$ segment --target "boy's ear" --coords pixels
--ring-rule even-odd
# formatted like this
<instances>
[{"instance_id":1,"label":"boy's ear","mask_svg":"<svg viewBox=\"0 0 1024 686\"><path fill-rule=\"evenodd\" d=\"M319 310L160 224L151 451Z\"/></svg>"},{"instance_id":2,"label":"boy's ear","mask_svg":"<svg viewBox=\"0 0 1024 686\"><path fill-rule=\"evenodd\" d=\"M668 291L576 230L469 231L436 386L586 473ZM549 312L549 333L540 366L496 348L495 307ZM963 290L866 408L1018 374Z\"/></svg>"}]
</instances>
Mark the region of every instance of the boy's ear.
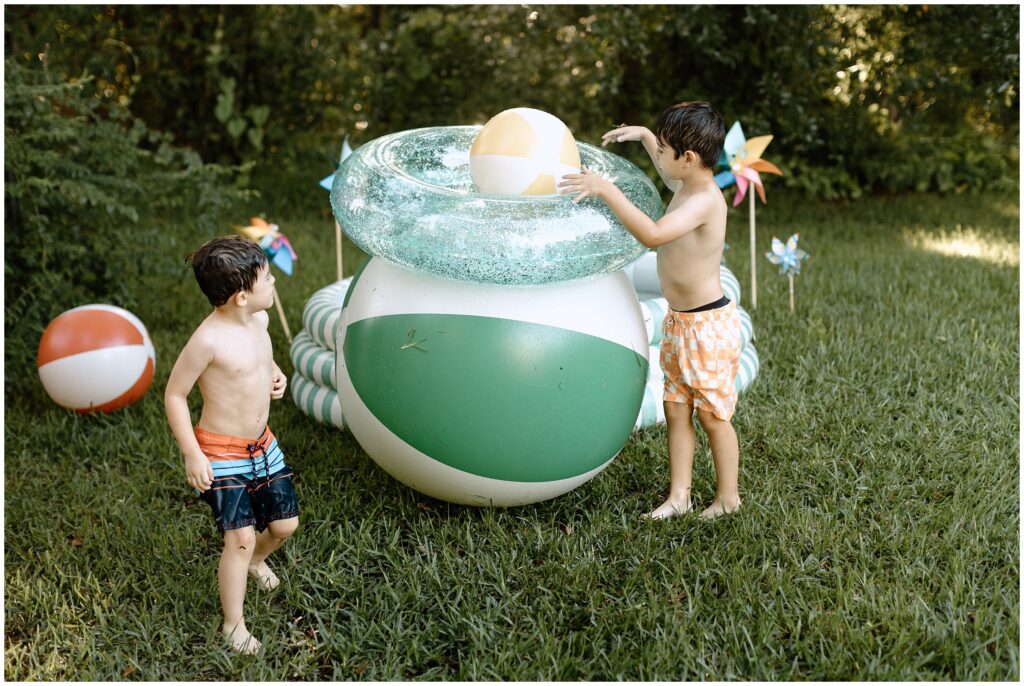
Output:
<instances>
[{"instance_id":1,"label":"boy's ear","mask_svg":"<svg viewBox=\"0 0 1024 686\"><path fill-rule=\"evenodd\" d=\"M685 150L684 156L688 165L699 165L700 159L698 155L692 150Z\"/></svg>"},{"instance_id":2,"label":"boy's ear","mask_svg":"<svg viewBox=\"0 0 1024 686\"><path fill-rule=\"evenodd\" d=\"M244 307L247 303L247 293L244 289L240 289L231 297L231 301L238 307Z\"/></svg>"}]
</instances>

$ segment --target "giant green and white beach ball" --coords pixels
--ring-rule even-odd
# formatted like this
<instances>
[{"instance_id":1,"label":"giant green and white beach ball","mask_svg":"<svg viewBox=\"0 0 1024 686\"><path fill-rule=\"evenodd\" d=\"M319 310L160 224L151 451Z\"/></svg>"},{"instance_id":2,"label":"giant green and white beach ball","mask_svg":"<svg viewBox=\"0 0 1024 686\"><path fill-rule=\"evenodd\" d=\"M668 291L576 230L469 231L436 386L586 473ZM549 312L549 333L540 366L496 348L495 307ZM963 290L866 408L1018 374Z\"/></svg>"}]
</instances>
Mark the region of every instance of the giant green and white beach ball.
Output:
<instances>
[{"instance_id":1,"label":"giant green and white beach ball","mask_svg":"<svg viewBox=\"0 0 1024 686\"><path fill-rule=\"evenodd\" d=\"M337 386L346 423L367 454L394 478L424 494L454 503L488 506L515 506L557 497L590 480L609 464L629 438L641 405L648 368L648 341L637 297L626 275L621 272L539 287L494 285L450 280L407 270L377 257L370 258L349 288L338 325Z\"/></svg>"}]
</instances>

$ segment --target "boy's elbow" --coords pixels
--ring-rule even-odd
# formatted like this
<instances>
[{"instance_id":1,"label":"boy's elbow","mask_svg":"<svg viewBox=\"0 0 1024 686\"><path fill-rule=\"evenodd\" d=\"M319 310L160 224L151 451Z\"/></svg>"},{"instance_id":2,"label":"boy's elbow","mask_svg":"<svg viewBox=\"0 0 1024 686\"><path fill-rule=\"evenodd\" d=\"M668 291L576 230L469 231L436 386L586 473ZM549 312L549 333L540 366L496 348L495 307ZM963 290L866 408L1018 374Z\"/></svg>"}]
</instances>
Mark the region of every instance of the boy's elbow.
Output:
<instances>
[{"instance_id":1,"label":"boy's elbow","mask_svg":"<svg viewBox=\"0 0 1024 686\"><path fill-rule=\"evenodd\" d=\"M647 248L652 249L662 245L664 242L658 234L654 232L644 233L638 236L637 237L639 242Z\"/></svg>"}]
</instances>

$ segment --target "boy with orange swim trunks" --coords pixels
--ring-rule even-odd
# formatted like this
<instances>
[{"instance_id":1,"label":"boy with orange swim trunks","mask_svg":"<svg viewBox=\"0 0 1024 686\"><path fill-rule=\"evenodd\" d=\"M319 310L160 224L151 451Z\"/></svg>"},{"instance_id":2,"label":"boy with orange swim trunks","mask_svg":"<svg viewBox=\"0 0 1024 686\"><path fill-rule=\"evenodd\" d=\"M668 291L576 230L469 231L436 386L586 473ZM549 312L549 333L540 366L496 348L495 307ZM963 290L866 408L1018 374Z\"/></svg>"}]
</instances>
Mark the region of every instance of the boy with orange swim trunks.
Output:
<instances>
[{"instance_id":1,"label":"boy with orange swim trunks","mask_svg":"<svg viewBox=\"0 0 1024 686\"><path fill-rule=\"evenodd\" d=\"M278 580L265 561L294 532L298 524L298 504L292 484L292 470L285 465L283 454L267 424L270 401L284 396L287 379L273 360L266 310L273 305L273 280L265 254L257 244L239 235L213 239L188 256L200 287L214 308L189 339L171 372L164 395L168 421L184 457L187 481L211 507L219 529L223 532L224 547L218 567L218 583L224 620L222 632L234 651L256 653L261 643L249 633L242 614L247 574L268 591L278 586ZM204 403L197 427L193 427L186 398L198 381Z\"/></svg>"},{"instance_id":2,"label":"boy with orange swim trunks","mask_svg":"<svg viewBox=\"0 0 1024 686\"><path fill-rule=\"evenodd\" d=\"M713 177L713 168L724 145L725 127L721 116L706 102L682 102L667 109L658 119L654 133L642 126L623 126L604 133L602 143L641 140L673 197L663 217L656 222L631 203L614 184L584 168L582 174L565 175L561 192L576 192L575 203L590 195L604 200L627 229L645 246L657 249L657 265L660 287L671 309L664 319L661 363L665 378L664 404L669 436L670 488L667 501L646 516L661 520L693 509L690 493L696 436L692 421L694 409L709 438L716 471L716 499L700 516L708 518L737 510L741 504L738 491L739 447L731 421L737 398L734 382L740 359L740 322L735 304L724 296L719 275L726 228L727 204Z\"/></svg>"}]
</instances>

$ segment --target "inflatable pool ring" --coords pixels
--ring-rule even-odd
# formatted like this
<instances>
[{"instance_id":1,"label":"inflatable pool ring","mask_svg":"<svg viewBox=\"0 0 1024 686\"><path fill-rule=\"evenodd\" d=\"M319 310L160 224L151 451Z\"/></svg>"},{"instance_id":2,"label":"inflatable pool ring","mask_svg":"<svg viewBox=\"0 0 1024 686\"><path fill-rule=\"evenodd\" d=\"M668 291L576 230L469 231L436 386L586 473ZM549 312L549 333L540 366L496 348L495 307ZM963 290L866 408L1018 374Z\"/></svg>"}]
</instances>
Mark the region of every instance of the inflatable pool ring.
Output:
<instances>
[{"instance_id":1,"label":"inflatable pool ring","mask_svg":"<svg viewBox=\"0 0 1024 686\"><path fill-rule=\"evenodd\" d=\"M294 339L290 348L290 358L297 375L322 386L333 388L335 383L335 364L336 356L333 350L328 350L317 344L304 328Z\"/></svg>"},{"instance_id":2,"label":"inflatable pool ring","mask_svg":"<svg viewBox=\"0 0 1024 686\"><path fill-rule=\"evenodd\" d=\"M309 300L304 307L302 319L304 330L317 345L330 350L336 350L335 339L338 319L345 294L353 277L349 277L318 290Z\"/></svg>"},{"instance_id":3,"label":"inflatable pool ring","mask_svg":"<svg viewBox=\"0 0 1024 686\"><path fill-rule=\"evenodd\" d=\"M296 374L291 377L289 384L293 399L297 407L305 414L315 419L319 422L341 429L345 429L339 396L334 389L310 380L300 374Z\"/></svg>"},{"instance_id":4,"label":"inflatable pool ring","mask_svg":"<svg viewBox=\"0 0 1024 686\"><path fill-rule=\"evenodd\" d=\"M469 152L481 127L465 126L419 129L387 135L363 145L347 158L335 175L330 197L335 216L353 242L366 252L407 268L445 278L501 285L536 285L579 279L620 270L644 254L646 248L631 237L605 203L597 201L574 204L568 195L526 196L476 194L469 172ZM663 214L660 195L647 176L632 163L599 147L578 143L583 165L613 181L632 202L655 220Z\"/></svg>"}]
</instances>

